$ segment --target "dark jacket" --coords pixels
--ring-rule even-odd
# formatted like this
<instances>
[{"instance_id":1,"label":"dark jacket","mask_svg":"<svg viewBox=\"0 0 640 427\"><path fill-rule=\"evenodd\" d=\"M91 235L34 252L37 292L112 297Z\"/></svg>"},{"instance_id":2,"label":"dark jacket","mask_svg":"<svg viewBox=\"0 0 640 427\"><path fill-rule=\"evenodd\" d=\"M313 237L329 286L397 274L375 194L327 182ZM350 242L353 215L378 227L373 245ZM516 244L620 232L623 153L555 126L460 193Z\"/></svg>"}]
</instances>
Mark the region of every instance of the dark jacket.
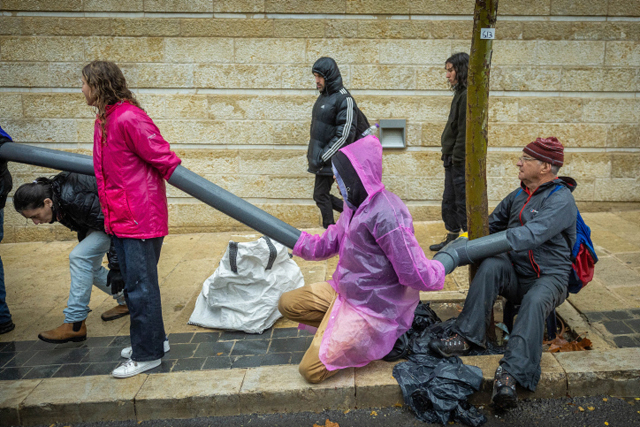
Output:
<instances>
[{"instance_id":1,"label":"dark jacket","mask_svg":"<svg viewBox=\"0 0 640 427\"><path fill-rule=\"evenodd\" d=\"M93 230L104 231L104 218L99 201L96 179L95 177L81 174L66 172L62 172L54 177L52 181L52 189L54 206L53 207L56 220L66 227L74 231L78 232L78 237L81 241L89 230Z\"/></svg>"},{"instance_id":2,"label":"dark jacket","mask_svg":"<svg viewBox=\"0 0 640 427\"><path fill-rule=\"evenodd\" d=\"M508 253L518 275L526 277L539 277L543 275L568 275L572 267L571 250L576 241L576 227L577 207L571 193L576 186L575 180L567 177L561 177L540 186L532 193L522 184L520 189L514 191L499 203L489 218L490 232L493 233L507 229L508 240L514 250ZM557 186L561 187L551 194Z\"/></svg>"},{"instance_id":3,"label":"dark jacket","mask_svg":"<svg viewBox=\"0 0 640 427\"><path fill-rule=\"evenodd\" d=\"M333 59L324 57L317 60L312 69L314 73L320 74L325 80L325 88L321 93L313 107L308 152L308 171L320 175L332 175L331 166L331 158L339 149L353 142L356 135L357 116L356 111L357 106L350 94L343 86L339 68Z\"/></svg>"},{"instance_id":4,"label":"dark jacket","mask_svg":"<svg viewBox=\"0 0 640 427\"><path fill-rule=\"evenodd\" d=\"M12 188L12 178L7 166L8 162L4 159L0 159L0 209L3 209L5 207L7 196ZM0 145L6 142L12 142L11 138L0 126Z\"/></svg>"},{"instance_id":5,"label":"dark jacket","mask_svg":"<svg viewBox=\"0 0 640 427\"><path fill-rule=\"evenodd\" d=\"M465 158L466 115L467 95L467 87L460 89L456 89L454 95L451 105L449 117L441 137L442 152L443 156L451 155L454 164L464 164Z\"/></svg>"}]
</instances>

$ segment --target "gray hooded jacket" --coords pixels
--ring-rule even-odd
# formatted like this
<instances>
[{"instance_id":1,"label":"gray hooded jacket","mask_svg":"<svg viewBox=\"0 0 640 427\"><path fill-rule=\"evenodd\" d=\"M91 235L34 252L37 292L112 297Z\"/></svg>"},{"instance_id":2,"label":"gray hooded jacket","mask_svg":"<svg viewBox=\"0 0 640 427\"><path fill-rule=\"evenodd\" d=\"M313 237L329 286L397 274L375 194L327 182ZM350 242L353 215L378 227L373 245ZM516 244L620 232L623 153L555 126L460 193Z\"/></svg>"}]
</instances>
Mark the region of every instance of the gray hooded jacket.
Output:
<instances>
[{"instance_id":1,"label":"gray hooded jacket","mask_svg":"<svg viewBox=\"0 0 640 427\"><path fill-rule=\"evenodd\" d=\"M571 250L576 241L576 226L577 208L572 193L577 184L572 178L561 177L541 185L532 194L522 183L520 189L514 191L499 203L489 218L490 233L507 230L507 238L513 249L509 254L517 275L531 278L546 275L568 275L572 267Z\"/></svg>"}]
</instances>

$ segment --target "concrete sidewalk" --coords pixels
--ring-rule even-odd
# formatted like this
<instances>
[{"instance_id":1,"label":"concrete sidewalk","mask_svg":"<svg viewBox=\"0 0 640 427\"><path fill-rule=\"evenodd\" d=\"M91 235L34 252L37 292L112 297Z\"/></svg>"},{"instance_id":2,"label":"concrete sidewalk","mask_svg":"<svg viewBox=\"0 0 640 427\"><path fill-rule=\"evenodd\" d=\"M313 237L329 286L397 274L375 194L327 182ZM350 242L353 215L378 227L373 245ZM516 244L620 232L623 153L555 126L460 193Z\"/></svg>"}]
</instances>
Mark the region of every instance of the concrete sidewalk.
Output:
<instances>
[{"instance_id":1,"label":"concrete sidewalk","mask_svg":"<svg viewBox=\"0 0 640 427\"><path fill-rule=\"evenodd\" d=\"M346 370L321 385L309 385L298 375L297 364L312 337L296 328L297 324L282 320L262 335L215 331L186 324L205 279L212 274L229 240L246 241L260 237L252 233L211 233L167 236L159 265L165 326L172 346L159 368L130 379L116 380L107 375L118 364L120 348L128 345L129 317L105 323L99 315L116 304L111 297L94 290L87 325L89 338L85 342L54 345L37 340L38 333L61 325L69 287L68 255L76 242L0 244L7 286L7 298L16 327L13 332L0 336L0 418L3 425L25 425L108 420L182 418L249 413L312 411L393 406L403 402L399 387L391 375L393 363L375 362L364 368ZM520 392L521 398L609 394L619 396L640 396L640 224L640 211L584 213L600 258L593 283L559 307L557 312L574 332L593 341L593 351L543 355L542 377L536 393ZM432 301L441 313L453 315L464 301L468 286L466 269L460 269L447 278L443 292L422 294L422 299ZM482 390L471 398L474 403L488 403L492 377L500 356L463 357L465 363L482 367L485 378ZM335 268L336 258L321 262L309 262L296 258L307 284L328 279ZM441 223L416 223L416 236L429 256L428 246L440 240L445 233Z\"/></svg>"}]
</instances>

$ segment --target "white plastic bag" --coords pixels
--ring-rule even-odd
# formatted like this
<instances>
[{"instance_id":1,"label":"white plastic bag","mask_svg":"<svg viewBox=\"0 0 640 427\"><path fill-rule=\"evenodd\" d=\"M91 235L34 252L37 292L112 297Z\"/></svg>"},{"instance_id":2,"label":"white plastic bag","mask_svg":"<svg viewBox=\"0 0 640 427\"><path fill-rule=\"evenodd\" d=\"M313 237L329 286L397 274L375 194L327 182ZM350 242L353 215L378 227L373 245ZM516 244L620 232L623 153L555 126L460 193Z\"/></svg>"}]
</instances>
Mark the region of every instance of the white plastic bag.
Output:
<instances>
[{"instance_id":1,"label":"white plastic bag","mask_svg":"<svg viewBox=\"0 0 640 427\"><path fill-rule=\"evenodd\" d=\"M276 307L282 293L304 286L304 279L299 267L290 257L286 247L264 236L256 241L242 243L230 242L215 272L204 282L202 291L197 300L194 311L189 320L189 324L212 328L243 331L249 333L260 333L272 326L281 315Z\"/></svg>"}]
</instances>

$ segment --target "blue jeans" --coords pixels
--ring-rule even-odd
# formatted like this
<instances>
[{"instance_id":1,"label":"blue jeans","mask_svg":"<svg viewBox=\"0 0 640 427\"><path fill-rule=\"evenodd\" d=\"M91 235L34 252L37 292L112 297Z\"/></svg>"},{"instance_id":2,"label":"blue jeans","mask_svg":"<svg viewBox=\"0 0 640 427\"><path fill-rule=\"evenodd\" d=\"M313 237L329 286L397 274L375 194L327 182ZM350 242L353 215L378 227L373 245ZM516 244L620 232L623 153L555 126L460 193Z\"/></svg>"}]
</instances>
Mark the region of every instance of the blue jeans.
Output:
<instances>
[{"instance_id":1,"label":"blue jeans","mask_svg":"<svg viewBox=\"0 0 640 427\"><path fill-rule=\"evenodd\" d=\"M0 256L0 324L5 323L11 321L11 315L8 306L6 302L6 295L4 275L4 270L2 260ZM0 209L0 242L2 241L4 233L4 209Z\"/></svg>"},{"instance_id":2,"label":"blue jeans","mask_svg":"<svg viewBox=\"0 0 640 427\"><path fill-rule=\"evenodd\" d=\"M114 237L116 251L125 283L125 289L124 293L130 314L130 335L132 347L132 361L147 361L161 359L164 354L163 344L165 339L165 332L163 323L160 292L159 288L157 266L162 247L163 237L148 239L131 239Z\"/></svg>"},{"instance_id":3,"label":"blue jeans","mask_svg":"<svg viewBox=\"0 0 640 427\"><path fill-rule=\"evenodd\" d=\"M111 237L101 231L95 230L90 230L85 237L69 254L71 284L67 308L63 311L65 315L65 323L72 323L85 320L90 310L89 305L92 289L92 285L110 295L110 288L106 286L108 271L102 264L105 254L110 249ZM116 296L119 304L124 304L124 295Z\"/></svg>"}]
</instances>

